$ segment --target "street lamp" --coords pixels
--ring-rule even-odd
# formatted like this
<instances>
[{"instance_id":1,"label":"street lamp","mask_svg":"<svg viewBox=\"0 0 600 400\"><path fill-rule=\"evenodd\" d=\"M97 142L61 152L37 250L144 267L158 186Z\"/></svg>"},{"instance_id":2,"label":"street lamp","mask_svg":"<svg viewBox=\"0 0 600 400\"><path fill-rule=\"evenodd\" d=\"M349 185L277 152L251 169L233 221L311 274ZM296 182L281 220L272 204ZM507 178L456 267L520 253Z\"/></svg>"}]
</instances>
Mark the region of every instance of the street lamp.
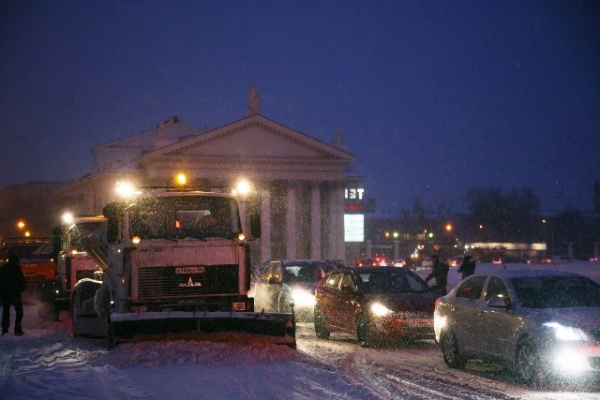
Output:
<instances>
[{"instance_id":1,"label":"street lamp","mask_svg":"<svg viewBox=\"0 0 600 400\"><path fill-rule=\"evenodd\" d=\"M178 186L182 187L186 186L187 182L187 178L185 174L183 173L179 173L176 177L176 182Z\"/></svg>"},{"instance_id":2,"label":"street lamp","mask_svg":"<svg viewBox=\"0 0 600 400\"><path fill-rule=\"evenodd\" d=\"M550 230L550 238L551 244L550 249L551 249L550 253L550 257L553 257L554 255L554 231L553 226L550 222L550 221L546 219L542 219L542 223L546 226L548 226ZM546 232L546 238L545 238L547 241L547 229Z\"/></svg>"},{"instance_id":3,"label":"street lamp","mask_svg":"<svg viewBox=\"0 0 600 400\"><path fill-rule=\"evenodd\" d=\"M251 192L251 186L249 182L244 179L240 179L242 180L238 181L234 190L234 194L241 195L239 196L244 196Z\"/></svg>"}]
</instances>

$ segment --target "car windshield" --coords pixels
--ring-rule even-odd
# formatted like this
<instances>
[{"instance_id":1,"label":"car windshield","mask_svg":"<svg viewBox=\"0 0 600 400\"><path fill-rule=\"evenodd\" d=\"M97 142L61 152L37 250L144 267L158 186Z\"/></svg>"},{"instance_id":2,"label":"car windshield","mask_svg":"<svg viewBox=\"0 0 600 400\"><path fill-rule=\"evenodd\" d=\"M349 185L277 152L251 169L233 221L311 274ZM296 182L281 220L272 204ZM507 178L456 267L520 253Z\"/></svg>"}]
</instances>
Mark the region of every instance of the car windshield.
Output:
<instances>
[{"instance_id":1,"label":"car windshield","mask_svg":"<svg viewBox=\"0 0 600 400\"><path fill-rule=\"evenodd\" d=\"M68 231L69 234L66 240L70 240L70 245L72 250L77 250L81 251L84 247L81 241L83 237L89 235L102 227L107 222L100 220L99 221L87 222L78 222L73 225ZM62 245L63 245L63 250L67 250L67 241L64 241Z\"/></svg>"},{"instance_id":2,"label":"car windshield","mask_svg":"<svg viewBox=\"0 0 600 400\"><path fill-rule=\"evenodd\" d=\"M292 265L286 266L283 278L283 282L287 283L298 282L318 282L322 278L322 274L321 270L318 265L314 264L307 264L305 265Z\"/></svg>"},{"instance_id":3,"label":"car windshield","mask_svg":"<svg viewBox=\"0 0 600 400\"><path fill-rule=\"evenodd\" d=\"M524 307L535 308L555 308L578 307L600 307L600 287L592 281L586 278L570 277L530 277L526 278L517 278L513 279L513 284L518 298Z\"/></svg>"},{"instance_id":4,"label":"car windshield","mask_svg":"<svg viewBox=\"0 0 600 400\"><path fill-rule=\"evenodd\" d=\"M362 283L361 288L364 293L378 294L383 293L421 293L431 291L425 282L421 280L418 276L401 270L395 270L393 271L369 272L361 272L360 276Z\"/></svg>"}]
</instances>

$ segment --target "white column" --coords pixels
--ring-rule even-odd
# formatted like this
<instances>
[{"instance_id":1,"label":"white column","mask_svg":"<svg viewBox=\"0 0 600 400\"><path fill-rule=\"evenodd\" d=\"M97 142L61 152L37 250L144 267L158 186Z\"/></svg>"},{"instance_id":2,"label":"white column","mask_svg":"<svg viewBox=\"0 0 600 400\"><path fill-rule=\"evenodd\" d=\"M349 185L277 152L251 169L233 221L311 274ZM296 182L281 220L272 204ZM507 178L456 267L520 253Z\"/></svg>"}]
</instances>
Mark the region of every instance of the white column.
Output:
<instances>
[{"instance_id":1,"label":"white column","mask_svg":"<svg viewBox=\"0 0 600 400\"><path fill-rule=\"evenodd\" d=\"M329 202L328 211L328 226L327 247L326 258L331 259L336 259L337 250L336 247L336 242L337 232L336 228L337 224L337 215L336 211L337 203L337 188L334 181L328 188L328 198Z\"/></svg>"},{"instance_id":2,"label":"white column","mask_svg":"<svg viewBox=\"0 0 600 400\"><path fill-rule=\"evenodd\" d=\"M319 182L312 182L311 185L311 258L316 259L321 259L321 211L320 188Z\"/></svg>"},{"instance_id":3,"label":"white column","mask_svg":"<svg viewBox=\"0 0 600 400\"><path fill-rule=\"evenodd\" d=\"M260 262L266 262L271 260L271 195L268 186L263 191L261 197L261 233L260 244Z\"/></svg>"},{"instance_id":4,"label":"white column","mask_svg":"<svg viewBox=\"0 0 600 400\"><path fill-rule=\"evenodd\" d=\"M336 247L336 259L341 260L345 260L345 246L344 223L344 214L345 212L344 207L345 203L344 194L344 182L339 180L336 184L336 227L335 231Z\"/></svg>"},{"instance_id":5,"label":"white column","mask_svg":"<svg viewBox=\"0 0 600 400\"><path fill-rule=\"evenodd\" d=\"M286 259L295 259L297 250L296 243L296 236L297 232L296 223L296 190L295 183L289 180L287 189L286 210Z\"/></svg>"}]
</instances>

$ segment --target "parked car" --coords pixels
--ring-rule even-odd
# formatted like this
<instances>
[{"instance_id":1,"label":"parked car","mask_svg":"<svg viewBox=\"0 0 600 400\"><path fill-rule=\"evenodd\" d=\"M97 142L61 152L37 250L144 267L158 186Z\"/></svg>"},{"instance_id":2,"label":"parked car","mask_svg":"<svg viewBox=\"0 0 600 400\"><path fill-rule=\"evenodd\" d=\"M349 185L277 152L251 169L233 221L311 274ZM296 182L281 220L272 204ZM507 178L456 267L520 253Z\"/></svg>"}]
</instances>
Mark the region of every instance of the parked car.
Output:
<instances>
[{"instance_id":1,"label":"parked car","mask_svg":"<svg viewBox=\"0 0 600 400\"><path fill-rule=\"evenodd\" d=\"M401 259L397 259L393 260L392 265L392 266L397 267L408 267L409 265L407 259L403 258L399 258Z\"/></svg>"},{"instance_id":2,"label":"parked car","mask_svg":"<svg viewBox=\"0 0 600 400\"><path fill-rule=\"evenodd\" d=\"M431 257L424 257L421 263L421 267L424 268L429 268L433 266L433 261Z\"/></svg>"},{"instance_id":3,"label":"parked car","mask_svg":"<svg viewBox=\"0 0 600 400\"><path fill-rule=\"evenodd\" d=\"M374 258L369 258L361 259L357 261L357 266L362 267L369 267L384 266L388 266L388 262L385 257L376 257Z\"/></svg>"},{"instance_id":4,"label":"parked car","mask_svg":"<svg viewBox=\"0 0 600 400\"><path fill-rule=\"evenodd\" d=\"M590 279L578 274L556 270L498 269L492 273L476 274L463 281L436 302L434 322L435 336L447 365L456 368L464 367L468 359L476 358L499 364L516 372L519 379L525 383L538 385L553 376L572 377L581 374L591 373L597 376L600 371L600 286Z\"/></svg>"},{"instance_id":5,"label":"parked car","mask_svg":"<svg viewBox=\"0 0 600 400\"><path fill-rule=\"evenodd\" d=\"M333 331L345 332L356 336L359 343L364 346L380 341L399 339L434 339L433 314L435 301L439 296L416 274L407 268L385 267L355 267L332 270L317 286L315 297L314 322L317 338L327 339Z\"/></svg>"},{"instance_id":6,"label":"parked car","mask_svg":"<svg viewBox=\"0 0 600 400\"><path fill-rule=\"evenodd\" d=\"M256 266L252 266L251 271L250 289L248 292L248 297L253 298L256 284L260 278L262 271L265 267L264 265L254 265Z\"/></svg>"},{"instance_id":7,"label":"parked car","mask_svg":"<svg viewBox=\"0 0 600 400\"><path fill-rule=\"evenodd\" d=\"M331 263L325 260L318 260L303 259L299 260L278 260L272 261L263 269L260 277L255 284L254 291L255 311L288 313L292 311L291 306L292 300L294 305L294 311L297 319L303 321L312 321L312 316L314 305L314 293L318 282L325 276L327 272L335 268Z\"/></svg>"}]
</instances>

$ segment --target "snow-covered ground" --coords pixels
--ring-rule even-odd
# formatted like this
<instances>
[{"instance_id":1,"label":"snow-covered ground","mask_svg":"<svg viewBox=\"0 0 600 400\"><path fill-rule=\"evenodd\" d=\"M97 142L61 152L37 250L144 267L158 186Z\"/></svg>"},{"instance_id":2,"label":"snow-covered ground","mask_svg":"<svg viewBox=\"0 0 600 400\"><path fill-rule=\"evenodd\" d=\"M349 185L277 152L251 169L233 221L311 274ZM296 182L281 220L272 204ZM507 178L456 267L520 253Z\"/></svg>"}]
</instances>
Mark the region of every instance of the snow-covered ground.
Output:
<instances>
[{"instance_id":1,"label":"snow-covered ground","mask_svg":"<svg viewBox=\"0 0 600 400\"><path fill-rule=\"evenodd\" d=\"M385 399L389 398L418 399L522 399L563 399L600 398L600 385L559 387L542 390L529 388L512 382L506 372L490 366L473 364L463 371L447 369L436 346L432 341L370 349L361 348L352 337L334 334L329 341L315 339L311 324L301 324L298 329L298 350L264 343L249 344L184 341L129 343L108 351L103 340L71 337L69 315L61 313L61 322L52 322L38 318L34 304L27 304L24 322L25 336L4 335L0 339L0 399L231 399ZM578 262L551 266L583 273L600 283L600 263ZM451 286L459 281L459 274L452 268L449 275ZM480 265L477 269L502 268L502 265ZM549 268L549 266L524 266L528 268ZM421 270L418 274L425 276L430 270Z\"/></svg>"}]
</instances>

